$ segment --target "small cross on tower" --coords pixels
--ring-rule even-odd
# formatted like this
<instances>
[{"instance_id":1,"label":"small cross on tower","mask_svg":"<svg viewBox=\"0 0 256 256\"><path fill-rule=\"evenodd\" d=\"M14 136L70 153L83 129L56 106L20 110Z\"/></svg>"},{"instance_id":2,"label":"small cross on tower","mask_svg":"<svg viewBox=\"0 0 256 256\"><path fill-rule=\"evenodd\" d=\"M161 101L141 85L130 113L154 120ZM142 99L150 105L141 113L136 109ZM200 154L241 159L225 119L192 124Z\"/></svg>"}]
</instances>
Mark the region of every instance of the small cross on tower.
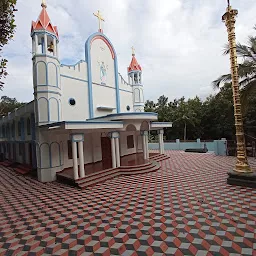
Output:
<instances>
[{"instance_id":1,"label":"small cross on tower","mask_svg":"<svg viewBox=\"0 0 256 256\"><path fill-rule=\"evenodd\" d=\"M131 47L132 51L132 56L135 56L135 49L132 45L132 49Z\"/></svg>"},{"instance_id":2,"label":"small cross on tower","mask_svg":"<svg viewBox=\"0 0 256 256\"><path fill-rule=\"evenodd\" d=\"M98 11L97 13L93 13L94 16L98 18L99 24L99 32L103 33L101 32L103 32L101 25L101 21L105 22L105 21L101 14L99 10Z\"/></svg>"},{"instance_id":3,"label":"small cross on tower","mask_svg":"<svg viewBox=\"0 0 256 256\"><path fill-rule=\"evenodd\" d=\"M42 5L41 3L42 8L47 8L46 0L42 0Z\"/></svg>"}]
</instances>

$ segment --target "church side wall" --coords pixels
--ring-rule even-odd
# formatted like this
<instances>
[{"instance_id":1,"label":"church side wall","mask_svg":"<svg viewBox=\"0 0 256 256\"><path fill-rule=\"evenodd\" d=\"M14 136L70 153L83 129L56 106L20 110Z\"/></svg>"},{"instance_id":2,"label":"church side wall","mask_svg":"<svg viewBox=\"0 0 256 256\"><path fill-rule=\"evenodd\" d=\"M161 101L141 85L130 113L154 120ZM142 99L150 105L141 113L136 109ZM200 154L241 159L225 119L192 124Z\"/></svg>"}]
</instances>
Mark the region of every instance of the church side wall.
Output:
<instances>
[{"instance_id":1,"label":"church side wall","mask_svg":"<svg viewBox=\"0 0 256 256\"><path fill-rule=\"evenodd\" d=\"M116 105L116 90L111 88L105 87L97 84L93 84L93 95L94 113L95 117L103 116L108 114L112 114L117 112ZM113 110L101 110L97 109L100 107L109 108L113 108Z\"/></svg>"},{"instance_id":2,"label":"church side wall","mask_svg":"<svg viewBox=\"0 0 256 256\"><path fill-rule=\"evenodd\" d=\"M69 121L84 121L89 118L88 92L88 82L78 80L73 78L73 79L61 76L62 92L62 120ZM70 99L75 99L75 105L71 105Z\"/></svg>"},{"instance_id":3,"label":"church side wall","mask_svg":"<svg viewBox=\"0 0 256 256\"><path fill-rule=\"evenodd\" d=\"M72 77L70 78L85 80L87 81L88 80L87 69L87 63L84 61L79 61L77 64L73 65L66 65L62 64L60 68L61 76Z\"/></svg>"},{"instance_id":4,"label":"church side wall","mask_svg":"<svg viewBox=\"0 0 256 256\"><path fill-rule=\"evenodd\" d=\"M120 104L121 112L122 113L129 112L133 112L133 93L131 92L121 91L120 89L120 98L121 106ZM128 108L128 105L130 107ZM131 110L127 110L129 109L130 109Z\"/></svg>"},{"instance_id":5,"label":"church side wall","mask_svg":"<svg viewBox=\"0 0 256 256\"><path fill-rule=\"evenodd\" d=\"M137 139L136 132L130 131L132 132L121 132L120 135L120 155L123 156L136 153L137 151ZM134 142L134 147L129 149L128 147L127 149L127 137L132 135L133 136Z\"/></svg>"},{"instance_id":6,"label":"church side wall","mask_svg":"<svg viewBox=\"0 0 256 256\"><path fill-rule=\"evenodd\" d=\"M92 136L92 141L91 143L93 151L92 162L94 162L94 163L102 160L102 156L101 143L101 133L93 133Z\"/></svg>"}]
</instances>

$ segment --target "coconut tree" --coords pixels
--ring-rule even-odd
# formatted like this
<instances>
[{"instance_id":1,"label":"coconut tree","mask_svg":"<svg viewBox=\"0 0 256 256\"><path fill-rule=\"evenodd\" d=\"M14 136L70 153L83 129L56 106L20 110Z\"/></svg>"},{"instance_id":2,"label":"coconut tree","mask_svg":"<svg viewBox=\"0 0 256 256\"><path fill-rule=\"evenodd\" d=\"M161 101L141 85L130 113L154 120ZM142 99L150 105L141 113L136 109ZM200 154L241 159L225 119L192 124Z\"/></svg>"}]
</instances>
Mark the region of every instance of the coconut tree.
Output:
<instances>
[{"instance_id":1,"label":"coconut tree","mask_svg":"<svg viewBox=\"0 0 256 256\"><path fill-rule=\"evenodd\" d=\"M238 67L238 73L240 81L241 97L242 104L243 106L243 110L247 109L248 100L249 95L253 93L256 88L256 36L249 36L247 45L243 45L239 43L237 43L237 55L242 58L242 62ZM230 82L232 80L231 75L232 74L226 74L219 77L219 78L212 82L213 87L216 88L220 88L221 85L226 82ZM226 55L230 53L229 45L226 45L223 54ZM255 24L254 29L256 32L256 26Z\"/></svg>"}]
</instances>

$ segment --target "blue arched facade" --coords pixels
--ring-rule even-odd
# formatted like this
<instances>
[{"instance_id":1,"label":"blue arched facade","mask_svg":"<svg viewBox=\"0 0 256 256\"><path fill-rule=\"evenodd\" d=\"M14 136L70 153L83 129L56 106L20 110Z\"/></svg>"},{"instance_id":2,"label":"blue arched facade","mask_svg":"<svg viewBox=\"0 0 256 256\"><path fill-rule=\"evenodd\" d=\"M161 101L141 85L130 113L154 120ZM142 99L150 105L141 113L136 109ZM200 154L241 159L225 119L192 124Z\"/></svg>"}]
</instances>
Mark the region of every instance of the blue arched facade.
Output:
<instances>
[{"instance_id":1,"label":"blue arched facade","mask_svg":"<svg viewBox=\"0 0 256 256\"><path fill-rule=\"evenodd\" d=\"M92 34L87 40L85 44L85 59L87 63L88 83L88 92L89 110L89 114L90 118L94 118L93 99L92 79L91 68L91 54L90 49L91 43L94 38L98 36L102 37L108 42L114 53L114 63L115 77L116 97L116 105L117 113L120 113L120 94L119 90L118 73L118 68L117 55L113 46L109 39L103 34L99 32Z\"/></svg>"}]
</instances>

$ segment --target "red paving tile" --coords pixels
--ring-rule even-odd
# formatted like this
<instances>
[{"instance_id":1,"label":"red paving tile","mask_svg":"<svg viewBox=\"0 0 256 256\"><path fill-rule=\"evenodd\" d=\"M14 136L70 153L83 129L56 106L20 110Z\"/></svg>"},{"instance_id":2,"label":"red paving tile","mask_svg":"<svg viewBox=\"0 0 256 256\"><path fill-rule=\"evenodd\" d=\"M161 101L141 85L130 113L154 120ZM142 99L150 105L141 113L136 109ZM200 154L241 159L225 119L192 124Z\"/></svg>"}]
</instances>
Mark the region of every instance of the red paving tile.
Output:
<instances>
[{"instance_id":1,"label":"red paving tile","mask_svg":"<svg viewBox=\"0 0 256 256\"><path fill-rule=\"evenodd\" d=\"M154 173L132 176L122 176L87 189L81 190L56 182L43 184L28 176L21 176L4 166L0 167L0 255L129 255L256 255L256 236L254 232L256 228L256 191L250 188L244 188L236 186L230 186L226 184L227 172L235 165L235 158L216 156L209 154L194 154L175 151L168 151L169 159L161 163L161 170ZM250 159L251 165L256 168L256 159Z\"/></svg>"}]
</instances>

